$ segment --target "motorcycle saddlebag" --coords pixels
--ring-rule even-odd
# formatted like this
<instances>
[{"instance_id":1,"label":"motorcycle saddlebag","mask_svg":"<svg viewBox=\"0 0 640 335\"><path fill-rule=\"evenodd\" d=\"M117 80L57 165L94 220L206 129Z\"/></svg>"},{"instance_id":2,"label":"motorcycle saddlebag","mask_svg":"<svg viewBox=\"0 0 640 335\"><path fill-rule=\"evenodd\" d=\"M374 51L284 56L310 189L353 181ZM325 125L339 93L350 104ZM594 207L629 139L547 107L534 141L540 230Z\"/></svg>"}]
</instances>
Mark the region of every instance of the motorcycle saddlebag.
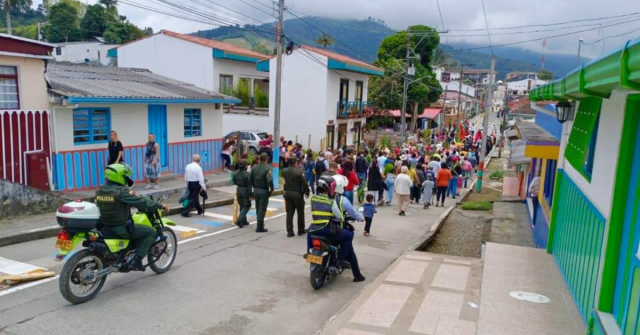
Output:
<instances>
[{"instance_id":1,"label":"motorcycle saddlebag","mask_svg":"<svg viewBox=\"0 0 640 335\"><path fill-rule=\"evenodd\" d=\"M81 201L75 201L63 205L58 208L56 214L57 223L62 227L75 230L88 230L95 229L100 220L100 213L98 207L93 203Z\"/></svg>"}]
</instances>

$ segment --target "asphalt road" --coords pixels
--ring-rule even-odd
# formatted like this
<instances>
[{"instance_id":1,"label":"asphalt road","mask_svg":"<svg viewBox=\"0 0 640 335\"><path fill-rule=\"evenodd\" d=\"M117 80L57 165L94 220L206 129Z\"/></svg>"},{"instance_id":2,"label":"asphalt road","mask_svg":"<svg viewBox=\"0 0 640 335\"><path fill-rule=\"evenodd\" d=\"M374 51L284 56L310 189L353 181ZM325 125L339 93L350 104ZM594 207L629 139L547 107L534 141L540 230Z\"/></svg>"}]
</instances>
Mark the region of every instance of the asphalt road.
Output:
<instances>
[{"instance_id":1,"label":"asphalt road","mask_svg":"<svg viewBox=\"0 0 640 335\"><path fill-rule=\"evenodd\" d=\"M352 283L352 273L347 272L320 290L314 292L309 283L309 268L302 258L306 245L306 237L287 238L281 200L274 199L270 204L272 216L267 223L269 234L256 234L253 226L242 229L234 228L227 219L230 214L230 207L214 209L213 216L184 219L173 216L181 230L196 230L195 235L180 237L178 257L170 271L159 276L150 271L110 275L100 294L93 301L80 305L71 305L59 294L57 278L19 290L7 289L0 291L0 334L222 334L226 335L247 334L315 334L368 284L400 255L421 239L445 209L436 207L425 211L419 205L411 205L406 217L399 217L392 206L381 209L374 220L371 237L365 238L362 234L363 224L358 223L355 245L362 270L368 281L362 283ZM0 248L0 257L59 272L62 264L53 261L55 238L49 238ZM311 219L307 212L307 224Z\"/></svg>"}]
</instances>

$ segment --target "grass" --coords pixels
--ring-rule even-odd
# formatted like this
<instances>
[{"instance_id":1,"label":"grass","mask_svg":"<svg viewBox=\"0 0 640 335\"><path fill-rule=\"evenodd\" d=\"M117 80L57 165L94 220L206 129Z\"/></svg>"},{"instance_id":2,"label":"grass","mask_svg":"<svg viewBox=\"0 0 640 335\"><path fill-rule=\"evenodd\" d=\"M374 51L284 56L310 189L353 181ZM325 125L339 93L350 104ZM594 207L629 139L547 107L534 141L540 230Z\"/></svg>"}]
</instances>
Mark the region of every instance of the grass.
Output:
<instances>
[{"instance_id":1,"label":"grass","mask_svg":"<svg viewBox=\"0 0 640 335\"><path fill-rule=\"evenodd\" d=\"M462 203L461 208L464 210L472 210L487 211L492 210L493 205L491 202L485 201L468 201Z\"/></svg>"},{"instance_id":2,"label":"grass","mask_svg":"<svg viewBox=\"0 0 640 335\"><path fill-rule=\"evenodd\" d=\"M495 179L499 179L504 177L504 172L502 170L499 170L492 172L489 177Z\"/></svg>"}]
</instances>

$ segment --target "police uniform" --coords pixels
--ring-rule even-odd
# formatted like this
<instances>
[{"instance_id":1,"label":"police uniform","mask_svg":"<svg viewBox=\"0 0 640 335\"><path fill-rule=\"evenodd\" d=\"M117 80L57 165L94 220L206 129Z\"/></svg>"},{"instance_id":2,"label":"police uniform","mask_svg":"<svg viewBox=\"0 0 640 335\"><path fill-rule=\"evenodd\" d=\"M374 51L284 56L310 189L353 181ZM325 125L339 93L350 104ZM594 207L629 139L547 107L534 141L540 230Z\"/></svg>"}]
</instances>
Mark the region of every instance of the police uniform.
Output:
<instances>
[{"instance_id":1,"label":"police uniform","mask_svg":"<svg viewBox=\"0 0 640 335\"><path fill-rule=\"evenodd\" d=\"M261 156L261 163L253 167L249 176L249 184L253 191L256 204L257 220L257 232L261 232L265 231L264 224L264 219L269 201L269 197L274 189L272 173L267 165L263 164L269 157L264 152Z\"/></svg>"},{"instance_id":2,"label":"police uniform","mask_svg":"<svg viewBox=\"0 0 640 335\"><path fill-rule=\"evenodd\" d=\"M282 170L282 175L284 179L284 196L286 207L286 225L288 236L294 236L293 223L293 217L296 211L297 213L297 223L298 235L304 234L305 230L305 224L304 220L305 216L304 211L305 202L303 196L304 195L308 196L310 191L307 181L302 170L294 166L297 162L297 157L290 157L290 166Z\"/></svg>"},{"instance_id":3,"label":"police uniform","mask_svg":"<svg viewBox=\"0 0 640 335\"><path fill-rule=\"evenodd\" d=\"M140 257L145 257L150 247L155 241L155 230L150 227L142 225L134 225L131 219L130 207L134 207L144 210L157 210L162 208L161 204L146 198L137 195L124 186L109 182L96 191L96 202L100 211L103 230L110 232L122 239L128 239L139 242L136 251L136 255Z\"/></svg>"},{"instance_id":4,"label":"police uniform","mask_svg":"<svg viewBox=\"0 0 640 335\"><path fill-rule=\"evenodd\" d=\"M246 169L241 169L234 173L233 178L233 184L237 186L237 190L236 193L240 210L238 218L237 225L242 228L244 226L249 224L246 217L248 212L251 207L251 200L252 192L251 187L249 183L249 173L247 173Z\"/></svg>"}]
</instances>

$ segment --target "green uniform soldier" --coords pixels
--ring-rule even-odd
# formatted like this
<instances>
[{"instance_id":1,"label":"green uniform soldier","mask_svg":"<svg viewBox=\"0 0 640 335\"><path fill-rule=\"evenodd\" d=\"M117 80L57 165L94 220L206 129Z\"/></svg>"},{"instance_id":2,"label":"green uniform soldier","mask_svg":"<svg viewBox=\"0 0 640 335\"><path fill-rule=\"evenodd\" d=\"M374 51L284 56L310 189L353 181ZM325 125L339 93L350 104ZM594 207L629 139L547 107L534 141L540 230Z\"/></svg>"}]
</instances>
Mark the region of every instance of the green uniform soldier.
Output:
<instances>
[{"instance_id":1,"label":"green uniform soldier","mask_svg":"<svg viewBox=\"0 0 640 335\"><path fill-rule=\"evenodd\" d=\"M145 271L141 261L147 254L150 247L154 242L156 232L153 228L141 225L134 225L131 216L131 207L135 207L143 210L156 210L161 208L167 210L167 206L137 195L126 187L133 185L133 181L129 177L132 176L132 170L124 164L111 164L105 170L106 184L96 191L96 202L101 214L102 231L110 232L119 238L131 240L132 243L137 241L136 255L129 266L134 270L138 270Z\"/></svg>"},{"instance_id":2,"label":"green uniform soldier","mask_svg":"<svg viewBox=\"0 0 640 335\"><path fill-rule=\"evenodd\" d=\"M247 214L251 207L251 199L253 196L251 187L249 183L249 173L246 172L247 162L245 159L241 159L238 163L236 172L232 176L232 184L237 185L237 193L236 191L239 207L239 215L236 224L240 229L249 224L247 220Z\"/></svg>"},{"instance_id":3,"label":"green uniform soldier","mask_svg":"<svg viewBox=\"0 0 640 335\"><path fill-rule=\"evenodd\" d=\"M274 189L272 173L267 165L269 158L265 152L260 155L260 163L252 168L249 178L249 185L253 190L256 205L257 219L257 225L256 232L263 233L269 231L264 226L264 219L269 201L269 198Z\"/></svg>"},{"instance_id":4,"label":"green uniform soldier","mask_svg":"<svg viewBox=\"0 0 640 335\"><path fill-rule=\"evenodd\" d=\"M295 236L293 228L293 216L297 211L297 225L298 235L300 236L305 234L305 216L304 212L305 202L303 197L309 197L310 190L303 171L298 168L297 157L294 156L289 159L290 166L282 170L282 175L284 179L284 196L286 207L286 227L289 238Z\"/></svg>"}]
</instances>

